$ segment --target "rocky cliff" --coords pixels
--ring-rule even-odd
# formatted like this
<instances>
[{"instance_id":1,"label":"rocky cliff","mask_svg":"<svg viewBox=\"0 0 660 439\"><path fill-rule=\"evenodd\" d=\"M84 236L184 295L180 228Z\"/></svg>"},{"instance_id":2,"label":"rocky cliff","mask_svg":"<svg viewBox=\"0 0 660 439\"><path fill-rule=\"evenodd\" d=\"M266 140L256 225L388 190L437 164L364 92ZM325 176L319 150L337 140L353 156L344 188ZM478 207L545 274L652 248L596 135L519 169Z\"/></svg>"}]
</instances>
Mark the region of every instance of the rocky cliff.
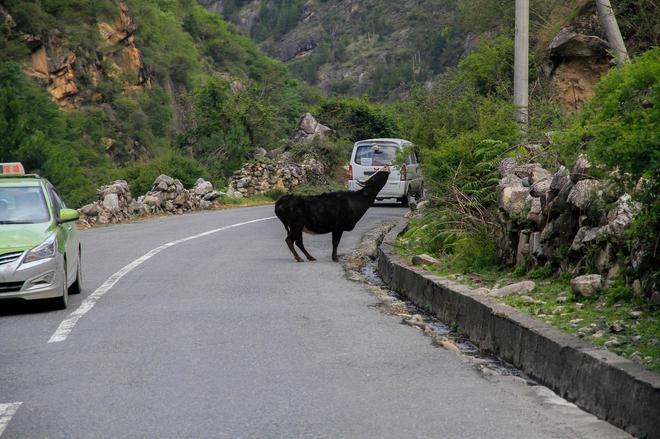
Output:
<instances>
[{"instance_id":1,"label":"rocky cliff","mask_svg":"<svg viewBox=\"0 0 660 439\"><path fill-rule=\"evenodd\" d=\"M101 102L105 97L102 93L89 91L92 87L96 87L105 79L110 78L119 80L126 91L141 87L150 87L151 81L144 65L141 53L135 43L134 34L137 28L124 1L120 1L117 6L114 20L108 21L99 20L96 24L99 38L90 45L81 46L71 42L66 34L54 30L45 35L31 33L18 26L11 15L5 10L0 13L15 33L14 38L23 39L30 51L23 61L25 73L43 84L55 102L63 109L78 109L82 105L94 102Z\"/></svg>"}]
</instances>

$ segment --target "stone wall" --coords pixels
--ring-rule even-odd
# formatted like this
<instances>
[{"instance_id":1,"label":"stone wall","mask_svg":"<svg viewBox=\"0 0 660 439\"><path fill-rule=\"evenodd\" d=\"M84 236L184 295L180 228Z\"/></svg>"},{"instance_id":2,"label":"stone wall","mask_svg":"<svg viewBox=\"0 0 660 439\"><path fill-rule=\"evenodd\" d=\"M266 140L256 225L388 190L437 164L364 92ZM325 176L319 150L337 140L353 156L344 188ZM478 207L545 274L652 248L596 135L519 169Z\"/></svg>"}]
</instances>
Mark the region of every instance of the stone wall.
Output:
<instances>
[{"instance_id":1,"label":"stone wall","mask_svg":"<svg viewBox=\"0 0 660 439\"><path fill-rule=\"evenodd\" d=\"M257 148L254 155L254 159L245 163L242 167L234 173L229 182L228 196L238 198L246 196L262 195L274 189L290 191L297 186L305 184L320 185L328 183L327 176L328 170L322 161L320 161L314 153L314 142L324 143L334 130L318 122L310 113L306 113L300 118L296 128L289 140L289 146L296 146L303 149L308 153L300 157L281 148L268 151L262 148Z\"/></svg>"},{"instance_id":2,"label":"stone wall","mask_svg":"<svg viewBox=\"0 0 660 439\"><path fill-rule=\"evenodd\" d=\"M86 226L123 222L141 216L149 214L180 214L193 211L213 208L217 200L226 194L214 190L212 183L200 178L191 190L187 190L179 180L165 175L160 175L155 181L150 191L136 199L132 197L128 183L123 180L118 180L97 190L97 200L80 208L79 211L81 215L80 223Z\"/></svg>"},{"instance_id":3,"label":"stone wall","mask_svg":"<svg viewBox=\"0 0 660 439\"><path fill-rule=\"evenodd\" d=\"M235 197L262 195L271 190L278 189L289 191L302 184L323 184L327 183L326 171L323 163L310 154L305 155L301 160L296 161L291 153L283 152L273 158L262 157L246 163L243 167L234 173L229 183L228 196Z\"/></svg>"},{"instance_id":4,"label":"stone wall","mask_svg":"<svg viewBox=\"0 0 660 439\"><path fill-rule=\"evenodd\" d=\"M591 165L584 156L580 156L570 171L562 166L554 174L537 163L518 164L513 158L504 159L499 168L501 176L497 189L500 212L499 222L503 229L497 244L499 258L504 263L521 265L530 268L551 262L559 267L563 272L570 271L575 274L587 273L602 276L602 283L623 273L633 258L623 256L627 254L625 233L639 207L627 193L623 193L613 183L593 178L590 172ZM640 280L629 279L631 286Z\"/></svg>"}]
</instances>

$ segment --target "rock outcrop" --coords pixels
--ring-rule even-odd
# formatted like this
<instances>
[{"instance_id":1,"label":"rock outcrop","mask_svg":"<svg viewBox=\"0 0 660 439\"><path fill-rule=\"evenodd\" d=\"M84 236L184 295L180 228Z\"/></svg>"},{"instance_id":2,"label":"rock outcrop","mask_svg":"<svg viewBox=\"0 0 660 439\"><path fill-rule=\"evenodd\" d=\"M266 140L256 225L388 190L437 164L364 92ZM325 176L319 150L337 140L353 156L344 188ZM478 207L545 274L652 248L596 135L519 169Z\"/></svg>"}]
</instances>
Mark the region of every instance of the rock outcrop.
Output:
<instances>
[{"instance_id":1,"label":"rock outcrop","mask_svg":"<svg viewBox=\"0 0 660 439\"><path fill-rule=\"evenodd\" d=\"M114 22L101 22L97 24L100 38L96 47L72 47L61 32L54 31L47 37L36 35L19 33L19 37L26 42L31 52L24 65L25 73L44 85L50 94L53 101L62 108L70 110L77 109L87 101L98 102L104 97L81 91L80 81L87 81L93 86L98 85L104 77L109 77L122 81L125 90L151 86L151 80L142 60L142 55L135 43L134 34L137 28L128 12L125 2L120 0L117 18ZM11 16L3 9L0 13L0 20L13 23Z\"/></svg>"},{"instance_id":2,"label":"rock outcrop","mask_svg":"<svg viewBox=\"0 0 660 439\"><path fill-rule=\"evenodd\" d=\"M312 67L302 75L326 92L351 91L356 95L362 95L380 79L382 69L386 69L393 61L393 54L417 50L419 35L430 35L438 29L454 28L456 13L452 2L437 2L429 0L394 2L371 0L342 0L302 1L297 8L290 9L291 2L267 0L245 0L230 2L223 0L199 0L207 9L220 14L235 24L243 32L254 37L259 43L261 49L288 64L298 64ZM456 46L456 56L470 52L471 41L478 38L462 34L450 37L449 45ZM439 56L421 56L413 60L412 69L416 76L428 68L428 62ZM265 29L264 22L273 23L272 18L286 13L287 23L286 29ZM398 97L407 96L407 88L403 81L382 92ZM325 53L330 47L335 56L328 57ZM440 62L450 65L454 63L453 59ZM404 19L412 16L425 18L412 20Z\"/></svg>"},{"instance_id":3,"label":"rock outcrop","mask_svg":"<svg viewBox=\"0 0 660 439\"><path fill-rule=\"evenodd\" d=\"M141 216L149 214L181 214L187 212L213 208L217 200L226 194L214 190L212 183L200 178L190 190L185 189L180 181L166 175L160 175L155 181L150 191L136 199L132 197L128 183L123 180L118 180L97 190L97 200L80 208L79 211L81 215L80 223L86 226L91 226L98 224L120 223Z\"/></svg>"},{"instance_id":4,"label":"rock outcrop","mask_svg":"<svg viewBox=\"0 0 660 439\"><path fill-rule=\"evenodd\" d=\"M141 86L151 87L151 80L145 67L143 62L141 53L136 45L134 36L137 26L128 12L128 8L124 1L120 1L119 6L119 17L113 23L103 22L98 22L98 28L101 39L99 50L103 52L106 56L110 55L111 64L108 74L117 79L124 77L130 78L130 82L124 84L125 88L135 88Z\"/></svg>"},{"instance_id":5,"label":"rock outcrop","mask_svg":"<svg viewBox=\"0 0 660 439\"><path fill-rule=\"evenodd\" d=\"M291 138L291 142L296 143L308 143L315 140L324 141L330 136L333 130L330 128L318 122L310 113L306 113L299 121L295 132Z\"/></svg>"},{"instance_id":6,"label":"rock outcrop","mask_svg":"<svg viewBox=\"0 0 660 439\"><path fill-rule=\"evenodd\" d=\"M548 50L552 63L551 74L551 84L557 99L567 107L577 111L581 110L584 104L594 93L594 89L601 76L608 71L612 58L609 54L609 45L602 37L595 8L592 2L583 7L571 24L562 28L549 45Z\"/></svg>"},{"instance_id":7,"label":"rock outcrop","mask_svg":"<svg viewBox=\"0 0 660 439\"><path fill-rule=\"evenodd\" d=\"M617 194L613 186L590 176L590 164L586 157L580 156L570 171L562 166L555 173L551 173L537 163L518 165L510 158L503 161L499 168L502 177L497 188L500 212L501 236L498 241L498 257L505 263L521 265L530 268L551 262L560 267L586 270L608 277L617 276L624 261L619 258L625 246L625 233L639 207L631 199L630 194Z\"/></svg>"}]
</instances>

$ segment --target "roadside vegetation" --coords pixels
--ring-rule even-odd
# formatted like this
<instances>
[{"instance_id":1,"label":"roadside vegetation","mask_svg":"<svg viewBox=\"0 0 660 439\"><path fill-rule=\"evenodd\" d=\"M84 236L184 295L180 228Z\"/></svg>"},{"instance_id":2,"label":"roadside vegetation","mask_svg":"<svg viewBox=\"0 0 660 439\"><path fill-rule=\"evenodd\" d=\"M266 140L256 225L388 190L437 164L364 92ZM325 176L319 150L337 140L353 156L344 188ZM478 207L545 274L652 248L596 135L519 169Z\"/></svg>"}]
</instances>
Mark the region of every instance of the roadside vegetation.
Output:
<instances>
[{"instance_id":1,"label":"roadside vegetation","mask_svg":"<svg viewBox=\"0 0 660 439\"><path fill-rule=\"evenodd\" d=\"M521 136L511 116L513 50L511 29L504 27L497 37L485 40L454 67L440 74L432 90L421 88L413 93L409 101L400 106L402 131L420 148L427 183L430 190L428 207L411 219L408 229L399 239L398 249L405 257L427 252L441 262L427 269L469 284L491 288L530 278L538 285L530 295L511 296L503 300L511 306L537 316L553 325L634 360L652 370L660 372L660 306L649 299L659 284L659 232L660 137L658 97L660 93L660 48L650 48L649 41L657 43L658 36L649 28L644 12L646 5L640 4L625 18L631 23L638 19L647 25L637 30L624 26L624 34L645 35L630 46L639 49L630 65L612 69L604 76L582 112L567 111L554 101L539 67L544 55L542 49L535 53L530 70L530 128L527 142ZM650 262L644 268L651 291L635 293L631 287L632 273L624 272L609 281L608 287L598 296L590 298L578 297L571 292L570 279L580 273L550 264L530 270L504 265L497 259L496 238L499 234L497 188L499 178L498 165L506 157L515 157L524 162L537 162L550 169L557 169L560 163L570 168L579 153L585 154L595 165L595 174L628 191L641 207L626 235L627 249L620 257L629 258L632 247L645 246ZM485 6L491 1L482 0L479 7L462 8L466 22L475 27L504 23ZM540 15L532 26L547 47L547 35L554 35L563 18L554 15L558 9L546 4L546 20ZM523 148L528 141L547 144L538 150ZM553 137L548 145L545 133L550 131Z\"/></svg>"},{"instance_id":2,"label":"roadside vegetation","mask_svg":"<svg viewBox=\"0 0 660 439\"><path fill-rule=\"evenodd\" d=\"M105 74L98 78L90 76L90 66L100 65L102 73L112 70L104 63L97 24L101 21L111 23L119 18L119 3L115 0L92 1L62 0L4 0L2 4L16 24L0 23L0 139L0 160L23 161L28 170L47 176L62 192L67 203L76 207L92 199L97 187L118 178L127 179L134 190L144 190L150 177L159 172L178 175L183 182L205 176L223 187L226 178L258 147L276 148L286 140L302 112L315 101L315 93L292 77L284 65L260 52L249 38L240 35L219 17L192 0L157 1L153 0L126 0L128 12L135 24L135 39L152 86L132 87L138 78ZM77 53L74 67L81 106L77 111L59 111L43 87L25 75L22 68L31 55L27 37L39 40L64 53L69 50Z\"/></svg>"}]
</instances>

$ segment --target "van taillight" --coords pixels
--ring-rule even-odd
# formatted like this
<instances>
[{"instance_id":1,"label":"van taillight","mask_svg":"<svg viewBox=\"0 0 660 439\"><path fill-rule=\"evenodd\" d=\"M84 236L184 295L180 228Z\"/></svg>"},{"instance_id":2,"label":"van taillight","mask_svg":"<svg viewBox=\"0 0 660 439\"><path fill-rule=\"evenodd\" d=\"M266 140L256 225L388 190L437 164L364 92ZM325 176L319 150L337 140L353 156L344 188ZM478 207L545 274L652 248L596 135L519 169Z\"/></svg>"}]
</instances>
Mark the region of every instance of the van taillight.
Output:
<instances>
[{"instance_id":1,"label":"van taillight","mask_svg":"<svg viewBox=\"0 0 660 439\"><path fill-rule=\"evenodd\" d=\"M407 177L407 170L405 165L404 164L401 168L400 173L400 181L406 181Z\"/></svg>"},{"instance_id":2,"label":"van taillight","mask_svg":"<svg viewBox=\"0 0 660 439\"><path fill-rule=\"evenodd\" d=\"M350 163L348 166L348 181L353 180L353 171L352 166Z\"/></svg>"}]
</instances>

